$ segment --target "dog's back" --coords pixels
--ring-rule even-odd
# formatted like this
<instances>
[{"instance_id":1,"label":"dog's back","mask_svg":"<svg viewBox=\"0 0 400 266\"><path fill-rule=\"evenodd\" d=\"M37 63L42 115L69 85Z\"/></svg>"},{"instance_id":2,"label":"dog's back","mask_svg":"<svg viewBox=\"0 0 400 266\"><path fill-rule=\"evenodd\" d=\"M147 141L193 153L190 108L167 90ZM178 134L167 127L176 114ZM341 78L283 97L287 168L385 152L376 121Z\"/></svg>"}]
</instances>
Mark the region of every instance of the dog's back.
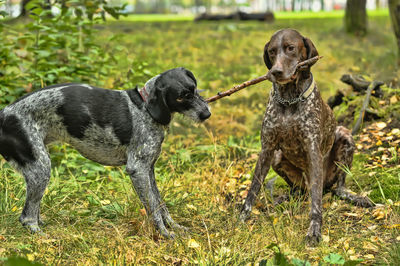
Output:
<instances>
[{"instance_id":1,"label":"dog's back","mask_svg":"<svg viewBox=\"0 0 400 266\"><path fill-rule=\"evenodd\" d=\"M97 162L109 165L120 165L126 163L126 146L131 143L133 131L133 115L136 119L144 114L131 101L126 91L106 90L83 84L70 83L51 86L29 94L21 98L1 111L0 122L0 152L7 160L11 159L21 166L34 159L34 151L33 146L39 142L46 144L56 141L68 142L86 157ZM135 120L140 123L140 118Z\"/></svg>"}]
</instances>

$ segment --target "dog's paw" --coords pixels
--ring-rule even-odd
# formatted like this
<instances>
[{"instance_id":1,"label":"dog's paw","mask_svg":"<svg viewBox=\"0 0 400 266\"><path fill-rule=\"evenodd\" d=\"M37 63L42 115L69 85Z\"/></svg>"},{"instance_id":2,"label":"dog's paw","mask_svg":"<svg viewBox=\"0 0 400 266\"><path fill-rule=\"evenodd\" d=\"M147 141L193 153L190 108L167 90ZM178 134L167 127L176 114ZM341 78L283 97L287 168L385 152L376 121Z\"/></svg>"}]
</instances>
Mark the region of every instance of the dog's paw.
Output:
<instances>
[{"instance_id":1,"label":"dog's paw","mask_svg":"<svg viewBox=\"0 0 400 266\"><path fill-rule=\"evenodd\" d=\"M25 224L24 226L33 234L41 233L41 230L38 224Z\"/></svg>"},{"instance_id":2,"label":"dog's paw","mask_svg":"<svg viewBox=\"0 0 400 266\"><path fill-rule=\"evenodd\" d=\"M249 218L251 210L251 206L250 208L245 205L244 205L239 215L239 220L243 222L244 222Z\"/></svg>"},{"instance_id":3,"label":"dog's paw","mask_svg":"<svg viewBox=\"0 0 400 266\"><path fill-rule=\"evenodd\" d=\"M306 241L308 245L313 247L317 245L321 240L322 237L321 232L321 224L317 222L313 221L311 221L310 226L308 230L308 232L306 236Z\"/></svg>"},{"instance_id":4,"label":"dog's paw","mask_svg":"<svg viewBox=\"0 0 400 266\"><path fill-rule=\"evenodd\" d=\"M171 231L167 230L164 230L159 233L163 236L163 237L167 239L174 240L176 237L175 233Z\"/></svg>"}]
</instances>

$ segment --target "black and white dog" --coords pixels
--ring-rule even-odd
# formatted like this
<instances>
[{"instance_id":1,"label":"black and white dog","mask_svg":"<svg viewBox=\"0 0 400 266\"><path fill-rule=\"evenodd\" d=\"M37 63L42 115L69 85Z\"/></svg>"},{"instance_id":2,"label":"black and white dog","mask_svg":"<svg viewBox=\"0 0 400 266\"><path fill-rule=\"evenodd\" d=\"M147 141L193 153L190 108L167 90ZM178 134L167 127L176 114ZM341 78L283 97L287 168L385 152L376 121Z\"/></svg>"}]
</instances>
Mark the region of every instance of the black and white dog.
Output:
<instances>
[{"instance_id":1,"label":"black and white dog","mask_svg":"<svg viewBox=\"0 0 400 266\"><path fill-rule=\"evenodd\" d=\"M173 237L166 227L181 228L171 217L161 197L155 182L154 165L160 153L166 127L170 123L173 112L182 113L197 122L202 122L211 116L208 105L199 95L196 89L197 83L193 73L184 68L174 68L150 79L142 89L134 89L125 91L101 89L84 84L63 84L46 87L23 97L0 111L0 154L24 176L27 187L25 204L19 221L33 232L39 231L40 215L40 202L50 177L51 163L46 144L55 141L62 141L70 144L87 158L104 165L117 166L126 164L126 170L140 199L159 232L166 237Z\"/></svg>"}]
</instances>

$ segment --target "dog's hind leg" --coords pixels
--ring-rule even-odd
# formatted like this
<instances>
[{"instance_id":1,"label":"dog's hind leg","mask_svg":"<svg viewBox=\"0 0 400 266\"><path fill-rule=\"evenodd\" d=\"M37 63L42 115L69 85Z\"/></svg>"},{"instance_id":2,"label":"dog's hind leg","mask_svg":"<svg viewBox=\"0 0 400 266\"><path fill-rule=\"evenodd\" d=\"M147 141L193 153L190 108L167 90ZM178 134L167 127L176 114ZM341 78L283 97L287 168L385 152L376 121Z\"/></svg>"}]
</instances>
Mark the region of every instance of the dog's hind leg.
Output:
<instances>
[{"instance_id":1,"label":"dog's hind leg","mask_svg":"<svg viewBox=\"0 0 400 266\"><path fill-rule=\"evenodd\" d=\"M26 184L26 201L21 215L19 221L25 226L32 232L36 232L40 231L39 224L41 223L40 216L40 203L50 178L51 168L51 162L48 153L44 144L35 146L35 161L30 162L26 164L20 169L24 177Z\"/></svg>"},{"instance_id":2,"label":"dog's hind leg","mask_svg":"<svg viewBox=\"0 0 400 266\"><path fill-rule=\"evenodd\" d=\"M335 134L335 141L331 153L331 157L328 163L329 164L327 168L326 179L324 187L329 189L336 182L336 188L332 189L333 194L338 196L340 198L348 201L352 203L357 206L366 207L371 207L375 205L369 198L358 195L345 187L345 183L346 173L344 170L344 168L350 169L352 165L353 156L355 148L354 140L349 130L341 126L337 126Z\"/></svg>"}]
</instances>

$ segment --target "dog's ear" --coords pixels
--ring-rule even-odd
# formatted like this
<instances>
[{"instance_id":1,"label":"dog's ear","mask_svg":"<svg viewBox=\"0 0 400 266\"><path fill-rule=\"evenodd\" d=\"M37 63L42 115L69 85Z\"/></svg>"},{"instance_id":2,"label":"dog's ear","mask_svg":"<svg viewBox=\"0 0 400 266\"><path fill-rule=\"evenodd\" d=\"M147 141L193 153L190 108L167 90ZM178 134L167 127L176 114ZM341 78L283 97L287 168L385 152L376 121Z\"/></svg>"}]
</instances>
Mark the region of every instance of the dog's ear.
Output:
<instances>
[{"instance_id":1,"label":"dog's ear","mask_svg":"<svg viewBox=\"0 0 400 266\"><path fill-rule=\"evenodd\" d=\"M186 69L184 69L187 76L189 76L194 82L197 87L197 81L193 73L190 71Z\"/></svg>"},{"instance_id":2,"label":"dog's ear","mask_svg":"<svg viewBox=\"0 0 400 266\"><path fill-rule=\"evenodd\" d=\"M155 121L163 125L167 125L170 123L171 119L171 112L167 104L165 92L156 86L155 87L153 93L150 93L147 103L146 108L147 110Z\"/></svg>"},{"instance_id":3,"label":"dog's ear","mask_svg":"<svg viewBox=\"0 0 400 266\"><path fill-rule=\"evenodd\" d=\"M318 52L316 48L310 39L308 38L303 37L304 47L306 48L306 52L307 58L305 59L309 59L313 57L318 56Z\"/></svg>"},{"instance_id":4,"label":"dog's ear","mask_svg":"<svg viewBox=\"0 0 400 266\"><path fill-rule=\"evenodd\" d=\"M268 69L271 69L272 67L272 62L270 60L268 53L269 42L267 42L264 48L264 55L263 53L264 62Z\"/></svg>"}]
</instances>

